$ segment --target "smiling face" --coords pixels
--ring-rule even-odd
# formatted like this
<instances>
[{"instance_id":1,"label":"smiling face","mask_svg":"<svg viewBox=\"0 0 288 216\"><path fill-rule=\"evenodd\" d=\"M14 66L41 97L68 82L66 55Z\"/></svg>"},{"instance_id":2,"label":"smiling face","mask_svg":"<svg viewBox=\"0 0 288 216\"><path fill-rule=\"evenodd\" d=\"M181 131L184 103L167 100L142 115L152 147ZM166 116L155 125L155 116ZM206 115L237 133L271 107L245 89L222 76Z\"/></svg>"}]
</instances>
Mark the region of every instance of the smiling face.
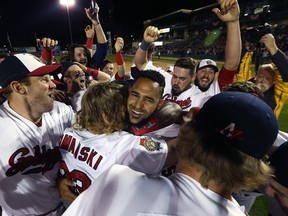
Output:
<instances>
[{"instance_id":1,"label":"smiling face","mask_svg":"<svg viewBox=\"0 0 288 216\"><path fill-rule=\"evenodd\" d=\"M201 91L207 91L214 80L215 76L215 71L213 67L210 67L209 66L199 69L198 70L196 73L195 83Z\"/></svg>"},{"instance_id":2,"label":"smiling face","mask_svg":"<svg viewBox=\"0 0 288 216\"><path fill-rule=\"evenodd\" d=\"M151 80L147 78L139 78L130 89L127 105L130 122L130 123L135 124L137 124L148 118L161 106L163 102L161 99L161 89L158 83Z\"/></svg>"},{"instance_id":3,"label":"smiling face","mask_svg":"<svg viewBox=\"0 0 288 216\"><path fill-rule=\"evenodd\" d=\"M87 64L87 56L84 48L80 47L76 47L74 50L74 61L78 62L86 66Z\"/></svg>"}]
</instances>

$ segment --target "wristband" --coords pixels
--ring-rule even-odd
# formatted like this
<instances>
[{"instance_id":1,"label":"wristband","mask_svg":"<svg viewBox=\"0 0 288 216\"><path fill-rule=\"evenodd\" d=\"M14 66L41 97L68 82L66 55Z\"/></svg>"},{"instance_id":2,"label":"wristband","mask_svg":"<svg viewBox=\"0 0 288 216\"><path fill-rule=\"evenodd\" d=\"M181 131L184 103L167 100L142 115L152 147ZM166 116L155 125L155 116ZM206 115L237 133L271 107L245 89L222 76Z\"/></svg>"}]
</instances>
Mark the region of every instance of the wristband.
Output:
<instances>
[{"instance_id":1,"label":"wristband","mask_svg":"<svg viewBox=\"0 0 288 216\"><path fill-rule=\"evenodd\" d=\"M115 80L125 80L125 75L122 77L120 77L118 71L117 71L115 75Z\"/></svg>"},{"instance_id":2,"label":"wristband","mask_svg":"<svg viewBox=\"0 0 288 216\"><path fill-rule=\"evenodd\" d=\"M87 38L86 43L86 48L91 49L92 49L93 42L93 38Z\"/></svg>"},{"instance_id":3,"label":"wristband","mask_svg":"<svg viewBox=\"0 0 288 216\"><path fill-rule=\"evenodd\" d=\"M52 49L44 48L43 47L42 56L41 54L42 59L43 59L48 63L52 61L52 56L53 58L52 53Z\"/></svg>"},{"instance_id":4,"label":"wristband","mask_svg":"<svg viewBox=\"0 0 288 216\"><path fill-rule=\"evenodd\" d=\"M150 45L151 44L145 41L146 40L142 40L140 47L142 50L147 51Z\"/></svg>"},{"instance_id":5,"label":"wristband","mask_svg":"<svg viewBox=\"0 0 288 216\"><path fill-rule=\"evenodd\" d=\"M93 77L94 78L96 78L98 76L99 72L97 69L92 69L87 67L87 69L86 74Z\"/></svg>"},{"instance_id":6,"label":"wristband","mask_svg":"<svg viewBox=\"0 0 288 216\"><path fill-rule=\"evenodd\" d=\"M124 64L124 60L121 52L116 52L116 61L117 65L123 65Z\"/></svg>"}]
</instances>

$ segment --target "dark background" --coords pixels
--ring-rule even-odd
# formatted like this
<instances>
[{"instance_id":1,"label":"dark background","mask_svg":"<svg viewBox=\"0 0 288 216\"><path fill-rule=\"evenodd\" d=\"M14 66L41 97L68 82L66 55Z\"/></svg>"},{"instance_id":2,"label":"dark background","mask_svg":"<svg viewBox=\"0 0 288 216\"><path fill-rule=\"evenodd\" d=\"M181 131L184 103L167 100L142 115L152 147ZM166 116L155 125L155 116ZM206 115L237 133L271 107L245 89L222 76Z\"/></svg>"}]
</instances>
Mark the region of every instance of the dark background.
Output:
<instances>
[{"instance_id":1,"label":"dark background","mask_svg":"<svg viewBox=\"0 0 288 216\"><path fill-rule=\"evenodd\" d=\"M0 48L7 43L7 32L9 35L12 46L31 46L35 45L35 34L38 38L49 37L58 40L62 46L70 42L68 19L66 7L60 4L59 0L29 0L23 1L1 0L0 15ZM143 1L119 0L98 0L97 2L100 8L100 18L102 26L105 32L112 31L112 38L115 36L120 36L126 39L130 37L137 38L141 38L143 33L143 21L154 18L182 9L188 9L192 10L216 3L216 0L187 1L189 0L147 0ZM73 42L81 43L85 43L86 39L84 31L85 26L90 23L84 11L84 7L89 7L91 1L85 0L75 0L75 5L70 7L69 11L73 38Z\"/></svg>"}]
</instances>

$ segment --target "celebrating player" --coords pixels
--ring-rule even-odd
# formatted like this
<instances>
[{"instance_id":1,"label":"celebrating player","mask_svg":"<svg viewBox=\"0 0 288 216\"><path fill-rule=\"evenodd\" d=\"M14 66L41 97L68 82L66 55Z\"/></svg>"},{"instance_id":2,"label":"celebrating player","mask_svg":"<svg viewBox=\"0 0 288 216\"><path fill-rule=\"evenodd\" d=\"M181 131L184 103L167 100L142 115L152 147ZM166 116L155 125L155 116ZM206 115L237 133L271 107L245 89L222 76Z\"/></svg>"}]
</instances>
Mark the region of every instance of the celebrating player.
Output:
<instances>
[{"instance_id":1,"label":"celebrating player","mask_svg":"<svg viewBox=\"0 0 288 216\"><path fill-rule=\"evenodd\" d=\"M0 105L0 129L1 139L0 162L1 166L0 173L0 204L3 209L4 215L47 215L51 213L53 215L61 215L61 209L62 203L60 199L60 194L56 187L56 181L59 164L60 152L57 144L61 137L65 128L70 126L74 115L72 108L62 103L54 101L53 96L53 92L56 87L49 76L61 72L61 65L44 65L37 57L30 54L18 54L6 57L0 65L0 84L3 88L4 96L8 99L4 103Z\"/></svg>"},{"instance_id":2,"label":"celebrating player","mask_svg":"<svg viewBox=\"0 0 288 216\"><path fill-rule=\"evenodd\" d=\"M147 58L147 52L149 45L158 39L160 32L157 27L149 26L145 29L142 42L140 46L137 50L134 59L135 64L137 68L133 67L130 71L134 70L133 76L137 76L138 70L149 69L157 70L165 76L166 84L164 91L163 98L165 100L173 101L179 104L184 111L188 111L193 107L200 107L212 96L220 92L221 92L223 86L233 82L237 67L240 61L241 51L241 43L239 17L240 13L238 2L235 0L226 0L217 2L221 5L221 12L218 8L214 8L213 11L222 21L226 23L227 29L227 37L225 51L225 62L216 79L215 79L218 69L216 63L210 59L204 59L196 66L196 60L187 57L178 59L175 63L172 75L161 68L156 68ZM191 85L191 83L195 77L195 83ZM194 75L195 69L196 68L196 72Z\"/></svg>"},{"instance_id":3,"label":"celebrating player","mask_svg":"<svg viewBox=\"0 0 288 216\"><path fill-rule=\"evenodd\" d=\"M128 97L128 90L122 85L115 83L101 83L88 88L83 97L81 104L81 111L76 114L76 121L73 127L65 130L60 146L61 153L64 161L61 165L61 171L68 179L72 179L75 184L74 191L77 195L87 189L99 175L115 164L124 164L136 170L150 174L159 174L164 165L173 165L177 162L176 157L173 153L173 145L169 145L173 140L167 141L168 147L164 140L159 140L146 136L138 136L122 131L128 128L124 118L127 111L127 98L128 98L128 106L131 122L139 122L140 116L147 117L141 113L149 114L159 102L163 88L164 77L155 71L144 71L143 76L142 91L146 90L157 93L153 97L145 98L133 89ZM149 104L149 109L146 110L141 104ZM141 97L142 103L137 99ZM138 104L134 102L138 100Z\"/></svg>"},{"instance_id":4,"label":"celebrating player","mask_svg":"<svg viewBox=\"0 0 288 216\"><path fill-rule=\"evenodd\" d=\"M102 174L87 190L80 194L64 213L63 216L80 215L104 215L108 216L121 215L135 215L139 214L152 215L186 215L191 213L195 215L246 215L244 211L232 197L232 192L243 189L254 188L265 181L272 171L270 167L260 160L273 143L278 131L278 124L272 109L262 100L250 94L239 92L223 92L212 97L207 101L198 113L195 119L184 124L176 141L176 150L178 154L177 171L169 178L163 177L153 178L142 173L131 170L126 166L114 165L107 172Z\"/></svg>"}]
</instances>

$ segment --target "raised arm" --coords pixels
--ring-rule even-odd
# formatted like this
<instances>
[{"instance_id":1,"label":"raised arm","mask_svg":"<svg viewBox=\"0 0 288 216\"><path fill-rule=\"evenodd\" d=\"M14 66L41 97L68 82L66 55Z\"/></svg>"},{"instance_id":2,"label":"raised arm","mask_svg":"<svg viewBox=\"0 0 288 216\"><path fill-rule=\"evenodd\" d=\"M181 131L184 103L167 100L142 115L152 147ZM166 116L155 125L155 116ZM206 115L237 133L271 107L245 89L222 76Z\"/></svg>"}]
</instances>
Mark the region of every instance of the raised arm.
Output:
<instances>
[{"instance_id":1,"label":"raised arm","mask_svg":"<svg viewBox=\"0 0 288 216\"><path fill-rule=\"evenodd\" d=\"M284 82L288 82L288 71L287 67L288 63L288 57L280 50L276 44L274 36L271 34L265 34L265 35L261 37L260 42L264 44L266 48L269 52L271 56L271 58L273 62L277 67L282 77L283 81Z\"/></svg>"},{"instance_id":2,"label":"raised arm","mask_svg":"<svg viewBox=\"0 0 288 216\"><path fill-rule=\"evenodd\" d=\"M117 37L116 41L114 46L116 51L115 56L116 54L117 71L116 75L115 73L115 78L118 79L125 79L125 62L121 52L124 46L124 42L123 38L119 37Z\"/></svg>"},{"instance_id":3,"label":"raised arm","mask_svg":"<svg viewBox=\"0 0 288 216\"><path fill-rule=\"evenodd\" d=\"M237 69L240 62L241 55L242 43L240 31L240 26L239 22L240 10L237 0L217 0L220 5L220 10L217 8L213 8L213 12L217 15L219 19L226 23L227 27L227 35L225 51L225 60L224 65L225 69L230 70L235 70Z\"/></svg>"},{"instance_id":4,"label":"raised arm","mask_svg":"<svg viewBox=\"0 0 288 216\"><path fill-rule=\"evenodd\" d=\"M90 57L92 58L92 53L93 55L92 50L93 42L95 31L94 25L90 26L91 25L87 25L84 30L86 35L87 40L86 41L86 48L88 49L90 53Z\"/></svg>"},{"instance_id":5,"label":"raised arm","mask_svg":"<svg viewBox=\"0 0 288 216\"><path fill-rule=\"evenodd\" d=\"M93 63L96 68L100 68L99 67L101 63L105 58L107 53L108 47L108 41L104 32L101 25L99 18L99 7L96 2L95 10L94 8L94 13L91 13L91 11L89 8L85 8L85 12L87 17L91 20L93 27L95 30L96 35L97 49L95 53L92 58Z\"/></svg>"},{"instance_id":6,"label":"raised arm","mask_svg":"<svg viewBox=\"0 0 288 216\"><path fill-rule=\"evenodd\" d=\"M53 63L54 59L53 52L53 48L57 46L58 45L58 41L50 38L45 37L42 39L37 39L37 43L41 45L39 46L42 46L41 60L46 64L49 65Z\"/></svg>"},{"instance_id":7,"label":"raised arm","mask_svg":"<svg viewBox=\"0 0 288 216\"><path fill-rule=\"evenodd\" d=\"M152 26L148 26L145 30L143 35L143 39L140 46L139 47L136 52L134 58L134 62L136 66L139 70L143 70L148 62L147 54L147 50L148 50L151 43L155 42L158 38L160 33L157 27Z\"/></svg>"}]
</instances>

